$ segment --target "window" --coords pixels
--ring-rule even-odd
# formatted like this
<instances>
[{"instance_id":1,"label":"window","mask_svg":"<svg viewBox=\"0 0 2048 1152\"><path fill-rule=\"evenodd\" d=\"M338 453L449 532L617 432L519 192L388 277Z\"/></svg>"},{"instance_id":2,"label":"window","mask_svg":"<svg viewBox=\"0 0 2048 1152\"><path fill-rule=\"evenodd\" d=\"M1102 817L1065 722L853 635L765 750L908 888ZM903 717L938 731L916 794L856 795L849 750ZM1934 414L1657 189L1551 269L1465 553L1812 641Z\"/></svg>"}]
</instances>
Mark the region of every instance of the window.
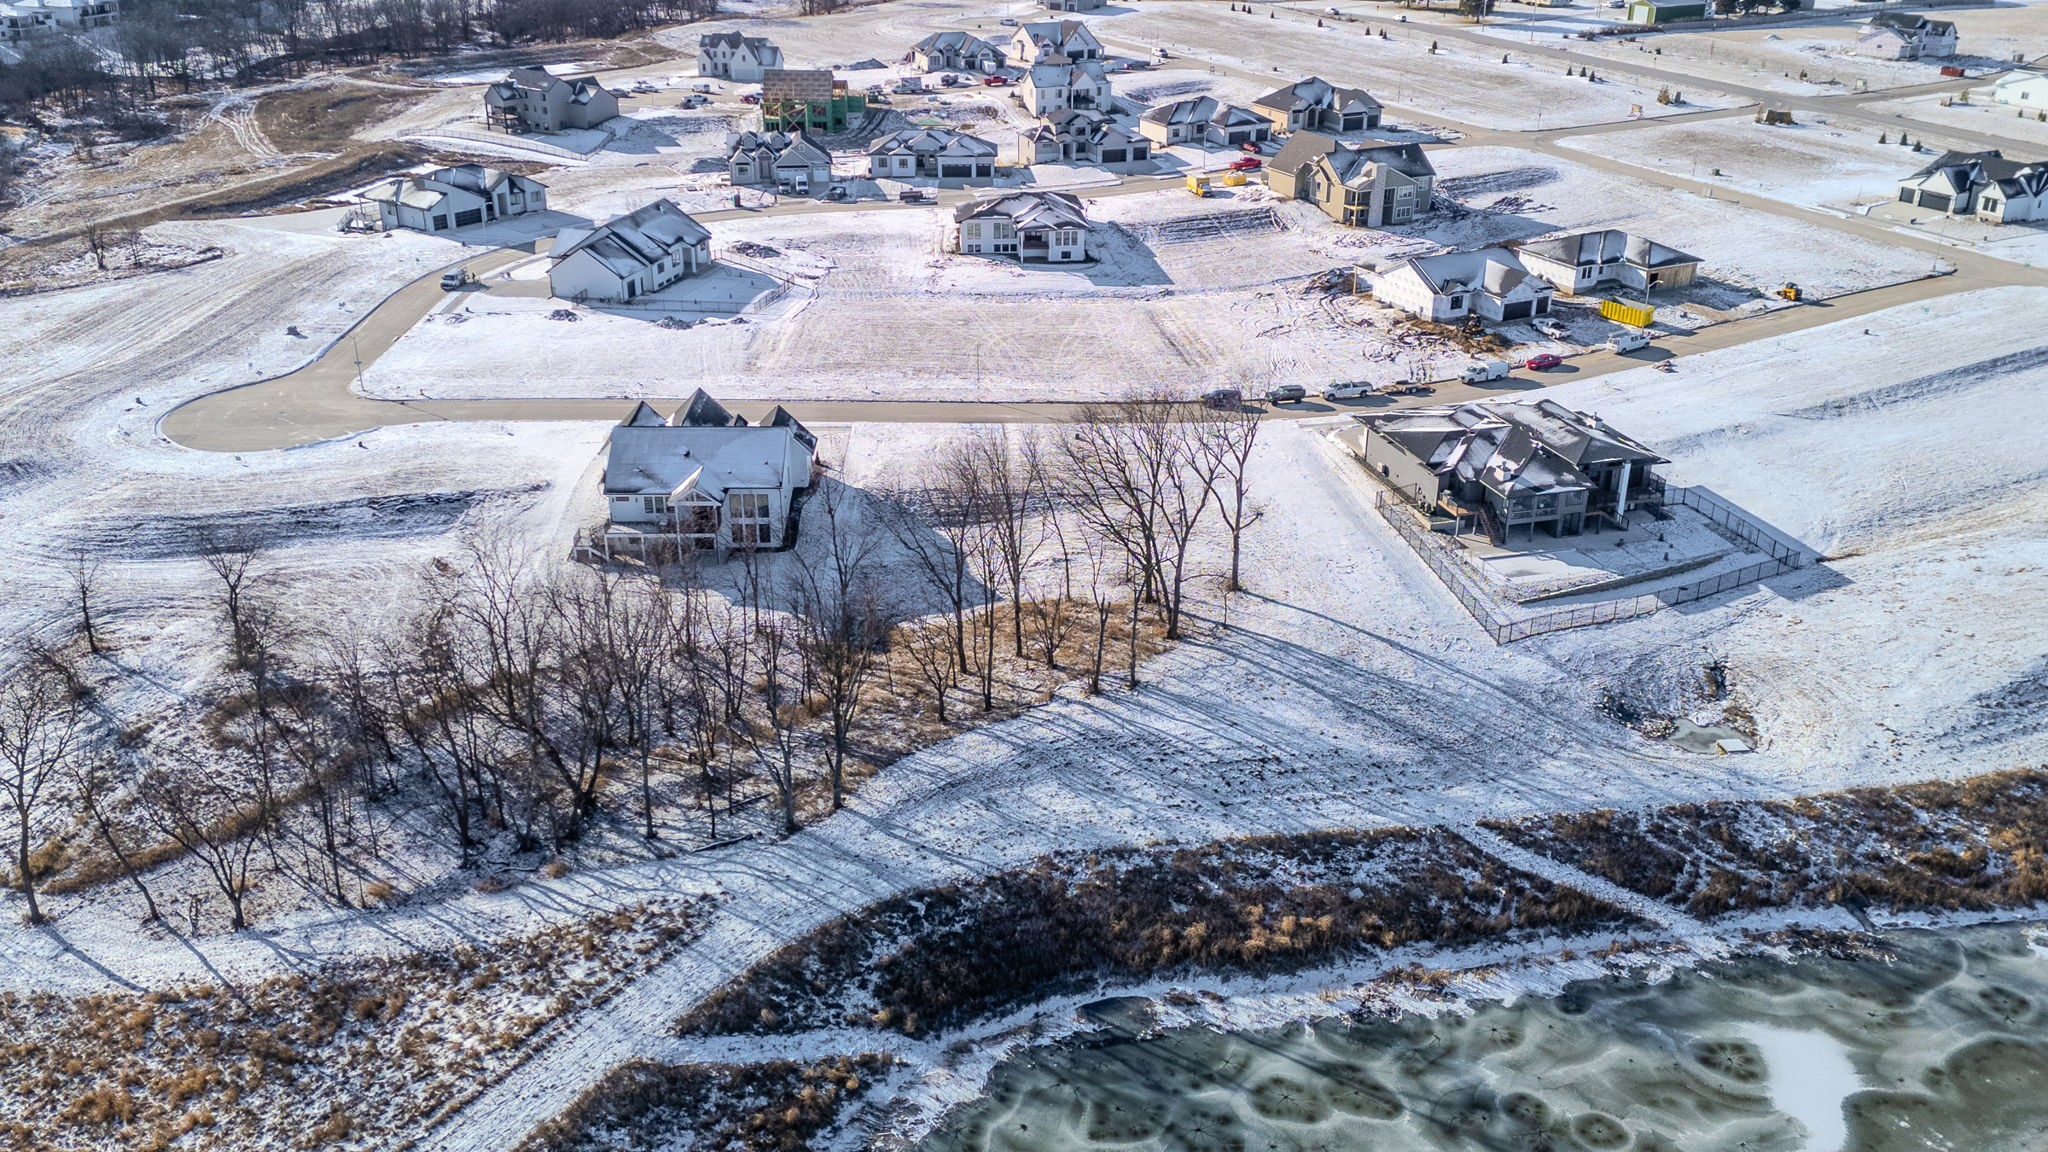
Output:
<instances>
[{"instance_id":1,"label":"window","mask_svg":"<svg viewBox=\"0 0 2048 1152\"><path fill-rule=\"evenodd\" d=\"M432 219L432 230L443 230L447 228L447 221L448 219L446 215L435 215Z\"/></svg>"},{"instance_id":2,"label":"window","mask_svg":"<svg viewBox=\"0 0 2048 1152\"><path fill-rule=\"evenodd\" d=\"M652 495L654 496L642 496L642 509L645 514L654 515L665 515L671 510L668 496Z\"/></svg>"},{"instance_id":3,"label":"window","mask_svg":"<svg viewBox=\"0 0 2048 1152\"><path fill-rule=\"evenodd\" d=\"M971 239L979 239L982 234L982 225L978 222L970 222L964 225L964 234Z\"/></svg>"},{"instance_id":4,"label":"window","mask_svg":"<svg viewBox=\"0 0 2048 1152\"><path fill-rule=\"evenodd\" d=\"M730 493L727 498L726 508L729 537L734 545L749 546L772 544L774 539L770 496L766 493Z\"/></svg>"}]
</instances>

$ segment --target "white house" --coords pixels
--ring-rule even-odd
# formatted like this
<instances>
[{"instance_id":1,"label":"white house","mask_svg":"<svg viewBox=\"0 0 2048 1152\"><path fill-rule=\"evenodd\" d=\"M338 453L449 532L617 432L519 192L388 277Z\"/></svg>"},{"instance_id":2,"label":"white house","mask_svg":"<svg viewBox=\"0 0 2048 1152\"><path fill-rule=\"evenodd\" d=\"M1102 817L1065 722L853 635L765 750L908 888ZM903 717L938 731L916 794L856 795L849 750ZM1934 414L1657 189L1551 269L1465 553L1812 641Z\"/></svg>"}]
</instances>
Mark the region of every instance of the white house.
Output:
<instances>
[{"instance_id":1,"label":"white house","mask_svg":"<svg viewBox=\"0 0 2048 1152\"><path fill-rule=\"evenodd\" d=\"M1018 192L961 205L955 212L957 250L963 254L999 256L1025 263L1067 263L1087 260L1086 239L1091 227L1079 198L1063 192Z\"/></svg>"},{"instance_id":2,"label":"white house","mask_svg":"<svg viewBox=\"0 0 2048 1152\"><path fill-rule=\"evenodd\" d=\"M1106 6L1107 0L1039 0L1040 6L1055 11L1079 13L1099 10Z\"/></svg>"},{"instance_id":3,"label":"white house","mask_svg":"<svg viewBox=\"0 0 2048 1152\"><path fill-rule=\"evenodd\" d=\"M1010 60L1019 66L1029 66L1049 57L1058 57L1071 61L1093 60L1099 61L1105 58L1104 47L1083 22L1075 20L1022 23L1011 35L1008 54Z\"/></svg>"},{"instance_id":4,"label":"white house","mask_svg":"<svg viewBox=\"0 0 2048 1152\"><path fill-rule=\"evenodd\" d=\"M1016 94L1026 111L1041 117L1070 108L1109 110L1112 106L1111 85L1101 64L1095 60L1069 60L1064 57L1048 56L1027 68L1016 87Z\"/></svg>"},{"instance_id":5,"label":"white house","mask_svg":"<svg viewBox=\"0 0 2048 1152\"><path fill-rule=\"evenodd\" d=\"M565 229L557 235L550 253L550 294L562 299L622 303L659 290L710 265L710 231L665 197L597 227Z\"/></svg>"},{"instance_id":6,"label":"white house","mask_svg":"<svg viewBox=\"0 0 2048 1152\"><path fill-rule=\"evenodd\" d=\"M618 115L618 100L591 75L560 78L535 65L511 69L505 78L487 87L484 96L486 120L505 131L555 133L570 129L589 129Z\"/></svg>"},{"instance_id":7,"label":"white house","mask_svg":"<svg viewBox=\"0 0 2048 1152\"><path fill-rule=\"evenodd\" d=\"M1912 60L1955 56L1958 45L1956 27L1952 22L1931 20L1920 14L1886 12L1875 15L1865 23L1852 47L1856 53L1891 60Z\"/></svg>"},{"instance_id":8,"label":"white house","mask_svg":"<svg viewBox=\"0 0 2048 1152\"><path fill-rule=\"evenodd\" d=\"M472 163L395 178L375 185L362 196L377 207L381 229L404 228L427 232L439 232L546 210L546 187L533 179Z\"/></svg>"},{"instance_id":9,"label":"white house","mask_svg":"<svg viewBox=\"0 0 2048 1152\"><path fill-rule=\"evenodd\" d=\"M1380 127L1382 105L1364 89L1338 87L1318 77L1310 77L1260 97L1252 105L1253 109L1268 119L1276 132L1287 133L1305 130L1335 134L1367 131Z\"/></svg>"},{"instance_id":10,"label":"white house","mask_svg":"<svg viewBox=\"0 0 2048 1152\"><path fill-rule=\"evenodd\" d=\"M960 132L945 129L903 129L876 139L867 150L870 178L908 179L927 177L945 181L994 180L999 149L990 141Z\"/></svg>"},{"instance_id":11,"label":"white house","mask_svg":"<svg viewBox=\"0 0 2048 1152\"><path fill-rule=\"evenodd\" d=\"M2001 78L1995 85L1993 91L1993 100L1999 103L2016 106L2023 109L2048 110L2048 73L2015 71Z\"/></svg>"},{"instance_id":12,"label":"white house","mask_svg":"<svg viewBox=\"0 0 2048 1152\"><path fill-rule=\"evenodd\" d=\"M1639 236L1611 228L1535 240L1518 245L1515 250L1525 268L1567 294L1581 294L1612 283L1643 292L1659 288L1680 287L1696 282L1700 262L1699 258Z\"/></svg>"},{"instance_id":13,"label":"white house","mask_svg":"<svg viewBox=\"0 0 2048 1152\"><path fill-rule=\"evenodd\" d=\"M1471 316L1494 322L1524 320L1549 314L1554 293L1553 285L1531 273L1511 250L1496 248L1412 258L1372 277L1373 294L1376 300L1426 320L1448 322Z\"/></svg>"},{"instance_id":14,"label":"white house","mask_svg":"<svg viewBox=\"0 0 2048 1152\"><path fill-rule=\"evenodd\" d=\"M766 70L783 68L783 55L780 49L766 38L746 36L738 32L721 32L701 35L699 39L698 73L702 76L731 80L744 83L759 83Z\"/></svg>"},{"instance_id":15,"label":"white house","mask_svg":"<svg viewBox=\"0 0 2048 1152\"><path fill-rule=\"evenodd\" d=\"M729 179L735 185L768 185L786 194L821 195L830 187L832 179L831 158L828 152L808 140L802 132L793 133L745 131L727 137L726 161Z\"/></svg>"},{"instance_id":16,"label":"white house","mask_svg":"<svg viewBox=\"0 0 2048 1152\"><path fill-rule=\"evenodd\" d=\"M1947 152L1900 183L1897 201L1952 217L1973 218L1994 223L2048 220L2048 162L2025 162L2006 160L1996 149L1975 153Z\"/></svg>"},{"instance_id":17,"label":"white house","mask_svg":"<svg viewBox=\"0 0 2048 1152\"><path fill-rule=\"evenodd\" d=\"M663 537L685 545L730 548L780 548L791 542L789 528L798 495L813 484L817 441L813 434L778 405L761 424L753 425L726 410L699 388L687 404L666 420L644 401L611 432L600 485L613 531L607 533L608 542Z\"/></svg>"},{"instance_id":18,"label":"white house","mask_svg":"<svg viewBox=\"0 0 2048 1152\"><path fill-rule=\"evenodd\" d=\"M1002 70L1008 57L1002 47L965 31L941 31L927 36L912 48L912 60L917 70L928 73L948 70L988 74Z\"/></svg>"},{"instance_id":19,"label":"white house","mask_svg":"<svg viewBox=\"0 0 2048 1152\"><path fill-rule=\"evenodd\" d=\"M1103 113L1086 109L1069 109L1048 114L1036 125L1019 133L1019 162L1025 164L1087 162L1112 168L1151 161L1151 142Z\"/></svg>"},{"instance_id":20,"label":"white house","mask_svg":"<svg viewBox=\"0 0 2048 1152\"><path fill-rule=\"evenodd\" d=\"M12 0L0 3L0 42L16 42L44 32L89 30L109 26L120 16L120 0Z\"/></svg>"},{"instance_id":21,"label":"white house","mask_svg":"<svg viewBox=\"0 0 2048 1152\"><path fill-rule=\"evenodd\" d=\"M1212 147L1233 147L1270 140L1272 127L1265 117L1247 108L1223 103L1211 97L1205 96L1172 102L1148 110L1139 117L1139 131L1157 147L1188 144Z\"/></svg>"}]
</instances>

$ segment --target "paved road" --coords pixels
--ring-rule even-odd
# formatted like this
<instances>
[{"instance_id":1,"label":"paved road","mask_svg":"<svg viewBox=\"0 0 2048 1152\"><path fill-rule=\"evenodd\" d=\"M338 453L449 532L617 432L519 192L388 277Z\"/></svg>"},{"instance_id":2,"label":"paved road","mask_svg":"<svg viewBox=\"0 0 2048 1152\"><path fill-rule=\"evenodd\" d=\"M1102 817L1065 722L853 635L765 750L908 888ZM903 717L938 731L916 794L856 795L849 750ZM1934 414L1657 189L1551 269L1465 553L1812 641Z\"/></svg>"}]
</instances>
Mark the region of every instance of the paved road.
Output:
<instances>
[{"instance_id":1,"label":"paved road","mask_svg":"<svg viewBox=\"0 0 2048 1152\"><path fill-rule=\"evenodd\" d=\"M378 400L353 392L360 365L370 365L444 299L436 272L397 291L307 366L286 375L198 398L170 412L160 424L164 435L189 448L227 452L261 451L350 436L377 426L440 421L611 420L624 415L630 401L589 399ZM1446 385L1430 402L1534 388L1640 367L1648 359L1689 356L1963 291L2014 283L2048 284L2048 271L2023 267L1882 222L1840 215L1688 181L1591 151L1565 149L1562 139L1649 126L1752 115L1752 108L1738 106L1660 118L1531 131L1498 130L1409 109L1416 117L1460 133L1456 146L1508 146L1554 155L1588 167L1739 203L1747 208L1928 254L1930 272L1941 262L1955 272L1722 324L1689 335L1663 338L1649 353L1627 358L1599 352L1576 356L1562 369L1535 378L1520 376L1481 389ZM1049 422L1071 418L1078 406L1071 403L868 401L789 401L799 418L816 422ZM1573 52L1563 47L1510 45L1513 51L1543 50L1573 63L1719 90L1775 106L1895 119L1858 111L1864 101L1954 90L1971 82L1950 80L1906 88L1827 97L1792 96ZM973 196L971 189L942 191L938 208L786 199L771 207L700 213L703 219L808 213L939 210ZM1357 23L1502 47L1505 42L1471 28L1359 16ZM1120 175L1110 183L1071 190L1090 199L1150 192L1180 177ZM533 252L531 244L475 257L459 264L484 277ZM2026 150L2011 140L1916 124L1930 134L1984 146ZM1271 76L1232 65L1181 59L1168 67L1210 69L1266 83ZM1388 404L1379 401L1335 405L1319 402L1291 408L1275 416L1303 416ZM1314 20L1317 10L1279 7L1286 16ZM1107 38L1112 46L1147 54L1149 46ZM751 416L770 406L763 402L735 406Z\"/></svg>"}]
</instances>

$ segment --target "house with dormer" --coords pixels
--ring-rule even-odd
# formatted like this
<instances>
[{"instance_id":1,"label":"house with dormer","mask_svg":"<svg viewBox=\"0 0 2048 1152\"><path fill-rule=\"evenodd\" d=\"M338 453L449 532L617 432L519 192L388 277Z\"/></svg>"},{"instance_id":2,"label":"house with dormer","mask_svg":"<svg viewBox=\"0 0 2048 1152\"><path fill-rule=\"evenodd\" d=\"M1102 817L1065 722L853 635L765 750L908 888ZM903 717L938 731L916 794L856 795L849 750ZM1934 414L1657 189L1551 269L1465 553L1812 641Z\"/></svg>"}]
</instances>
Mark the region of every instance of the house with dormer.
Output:
<instances>
[{"instance_id":1,"label":"house with dormer","mask_svg":"<svg viewBox=\"0 0 2048 1152\"><path fill-rule=\"evenodd\" d=\"M484 96L486 121L503 131L550 133L593 128L619 115L617 98L600 84L595 76L558 77L535 65L511 69L505 78L487 87Z\"/></svg>"},{"instance_id":2,"label":"house with dormer","mask_svg":"<svg viewBox=\"0 0 2048 1152\"><path fill-rule=\"evenodd\" d=\"M1951 57L1957 53L1958 37L1954 22L1932 20L1917 13L1885 12L1874 15L1863 25L1851 47L1857 54L1891 60L1913 60Z\"/></svg>"},{"instance_id":3,"label":"house with dormer","mask_svg":"<svg viewBox=\"0 0 2048 1152\"><path fill-rule=\"evenodd\" d=\"M1899 183L1898 202L1957 218L1971 218L1993 223L2048 221L2048 163L2007 160L1997 149L1971 153L1949 151Z\"/></svg>"},{"instance_id":4,"label":"house with dormer","mask_svg":"<svg viewBox=\"0 0 2048 1152\"><path fill-rule=\"evenodd\" d=\"M912 64L921 72L957 71L989 74L1001 70L1007 62L1007 55L1002 47L966 31L951 30L934 33L919 41L912 49Z\"/></svg>"},{"instance_id":5,"label":"house with dormer","mask_svg":"<svg viewBox=\"0 0 2048 1152\"><path fill-rule=\"evenodd\" d=\"M1212 97L1204 96L1171 102L1149 109L1139 117L1139 131L1157 147L1180 145L1221 148L1264 142L1271 137L1272 130L1268 119L1249 109L1221 102Z\"/></svg>"},{"instance_id":6,"label":"house with dormer","mask_svg":"<svg viewBox=\"0 0 2048 1152\"><path fill-rule=\"evenodd\" d=\"M1379 127L1382 116L1382 105L1364 89L1340 87L1316 77L1310 77L1260 97L1253 102L1252 109L1268 119L1276 133L1284 134L1301 131L1341 134L1369 131Z\"/></svg>"},{"instance_id":7,"label":"house with dormer","mask_svg":"<svg viewBox=\"0 0 2048 1152\"><path fill-rule=\"evenodd\" d=\"M1059 57L1069 61L1103 61L1106 55L1104 47L1084 22L1076 20L1026 22L1013 30L1008 48L1009 61L1020 67L1027 67L1049 57Z\"/></svg>"},{"instance_id":8,"label":"house with dormer","mask_svg":"<svg viewBox=\"0 0 2048 1152\"><path fill-rule=\"evenodd\" d=\"M580 302L626 303L658 291L705 269L711 262L710 231L665 197L596 227L563 229L556 237L550 252L550 295Z\"/></svg>"},{"instance_id":9,"label":"house with dormer","mask_svg":"<svg viewBox=\"0 0 2048 1152\"><path fill-rule=\"evenodd\" d=\"M783 52L767 38L748 36L735 31L699 35L698 72L700 76L730 80L742 83L759 83L765 70L783 68Z\"/></svg>"},{"instance_id":10,"label":"house with dormer","mask_svg":"<svg viewBox=\"0 0 2048 1152\"><path fill-rule=\"evenodd\" d=\"M1435 170L1420 144L1383 142L1343 143L1321 133L1298 131L1265 166L1266 183L1277 195L1312 202L1334 220L1348 226L1374 228L1407 224L1432 210Z\"/></svg>"},{"instance_id":11,"label":"house with dormer","mask_svg":"<svg viewBox=\"0 0 2048 1152\"><path fill-rule=\"evenodd\" d=\"M1069 263L1087 260L1087 236L1092 227L1079 198L1065 192L1018 192L962 204L955 212L955 247L961 254L994 256L1026 263Z\"/></svg>"},{"instance_id":12,"label":"house with dormer","mask_svg":"<svg viewBox=\"0 0 2048 1152\"><path fill-rule=\"evenodd\" d=\"M1116 119L1092 109L1068 109L1049 114L1019 135L1019 163L1026 165L1049 163L1090 163L1113 168L1152 161L1151 142Z\"/></svg>"},{"instance_id":13,"label":"house with dormer","mask_svg":"<svg viewBox=\"0 0 2048 1152\"><path fill-rule=\"evenodd\" d=\"M476 164L467 164L389 179L374 185L362 194L364 200L375 206L382 229L404 228L424 232L441 232L546 210L546 186L533 179Z\"/></svg>"},{"instance_id":14,"label":"house with dormer","mask_svg":"<svg viewBox=\"0 0 2048 1152\"><path fill-rule=\"evenodd\" d=\"M608 551L659 540L686 547L715 547L723 549L778 549L793 542L793 519L800 494L816 483L817 437L779 405L758 425L732 413L699 388L684 406L665 419L644 400L612 430L605 447L605 465L599 481L609 523L603 539Z\"/></svg>"}]
</instances>

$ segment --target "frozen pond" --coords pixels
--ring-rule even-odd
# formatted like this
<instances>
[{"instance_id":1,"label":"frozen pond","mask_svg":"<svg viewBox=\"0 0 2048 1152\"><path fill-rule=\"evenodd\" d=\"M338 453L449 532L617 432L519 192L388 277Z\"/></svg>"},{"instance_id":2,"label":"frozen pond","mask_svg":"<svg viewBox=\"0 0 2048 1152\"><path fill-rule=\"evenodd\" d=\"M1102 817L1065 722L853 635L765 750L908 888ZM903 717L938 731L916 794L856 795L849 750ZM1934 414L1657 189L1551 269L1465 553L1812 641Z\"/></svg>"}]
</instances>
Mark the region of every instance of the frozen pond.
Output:
<instances>
[{"instance_id":1,"label":"frozen pond","mask_svg":"<svg viewBox=\"0 0 2048 1152\"><path fill-rule=\"evenodd\" d=\"M1193 1029L1140 1040L1112 1031L1091 1044L1028 1052L997 1068L984 1101L956 1113L920 1145L923 1152L1298 1150L1561 1150L1661 1152L1905 1152L1909 1149L2034 1150L2048 1147L2048 1045L2042 1037L2048 961L2030 942L2039 928L2001 927L1887 935L1892 958L1747 959L1682 973L1660 984L1621 979L1575 984L1560 996L1433 1018L1419 1014L1238 1034Z\"/></svg>"}]
</instances>

